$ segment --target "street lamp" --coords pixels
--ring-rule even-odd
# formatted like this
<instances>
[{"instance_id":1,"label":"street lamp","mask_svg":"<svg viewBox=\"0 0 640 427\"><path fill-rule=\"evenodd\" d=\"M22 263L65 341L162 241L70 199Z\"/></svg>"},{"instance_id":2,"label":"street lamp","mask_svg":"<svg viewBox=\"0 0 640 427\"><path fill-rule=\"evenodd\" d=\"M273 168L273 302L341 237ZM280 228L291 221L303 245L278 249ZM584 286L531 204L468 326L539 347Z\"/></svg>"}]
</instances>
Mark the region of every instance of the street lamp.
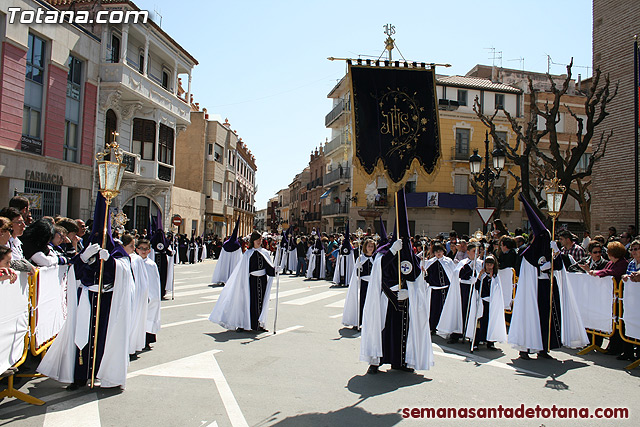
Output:
<instances>
[{"instance_id":1,"label":"street lamp","mask_svg":"<svg viewBox=\"0 0 640 427\"><path fill-rule=\"evenodd\" d=\"M498 179L502 170L504 169L506 156L504 151L498 147L491 153L493 158L493 170L491 167L489 161L489 142L488 131L486 131L485 144L485 168L481 170L482 164L482 159L478 153L478 149L474 149L474 153L469 159L469 165L471 173L476 182L483 182L484 204L484 208L488 208L489 190L490 183ZM486 224L484 231L486 234Z\"/></svg>"},{"instance_id":2,"label":"street lamp","mask_svg":"<svg viewBox=\"0 0 640 427\"><path fill-rule=\"evenodd\" d=\"M122 161L123 153L115 139L119 135L116 131L112 132L113 139L111 143L106 143L103 151L96 155L99 177L99 191L104 197L106 201L102 240L102 249L106 248L106 243L107 223L109 215L109 207L112 199L116 197L120 191L120 186L126 166ZM101 303L101 295L103 291L103 282L104 260L100 259L99 287L97 297L96 319L95 324L92 368L91 381L91 388L93 388L95 383L95 367Z\"/></svg>"}]
</instances>

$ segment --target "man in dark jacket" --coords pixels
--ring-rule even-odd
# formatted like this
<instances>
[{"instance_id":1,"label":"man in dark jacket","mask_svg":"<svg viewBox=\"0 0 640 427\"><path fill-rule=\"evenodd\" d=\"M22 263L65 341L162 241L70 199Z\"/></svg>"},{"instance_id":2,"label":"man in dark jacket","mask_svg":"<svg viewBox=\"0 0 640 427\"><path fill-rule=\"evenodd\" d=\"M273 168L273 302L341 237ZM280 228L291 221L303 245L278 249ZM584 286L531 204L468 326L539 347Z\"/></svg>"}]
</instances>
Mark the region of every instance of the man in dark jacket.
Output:
<instances>
[{"instance_id":1,"label":"man in dark jacket","mask_svg":"<svg viewBox=\"0 0 640 427\"><path fill-rule=\"evenodd\" d=\"M307 268L306 261L306 255L308 248L306 240L306 236L301 236L300 240L297 244L296 247L298 262L297 267L296 276L305 276Z\"/></svg>"}]
</instances>

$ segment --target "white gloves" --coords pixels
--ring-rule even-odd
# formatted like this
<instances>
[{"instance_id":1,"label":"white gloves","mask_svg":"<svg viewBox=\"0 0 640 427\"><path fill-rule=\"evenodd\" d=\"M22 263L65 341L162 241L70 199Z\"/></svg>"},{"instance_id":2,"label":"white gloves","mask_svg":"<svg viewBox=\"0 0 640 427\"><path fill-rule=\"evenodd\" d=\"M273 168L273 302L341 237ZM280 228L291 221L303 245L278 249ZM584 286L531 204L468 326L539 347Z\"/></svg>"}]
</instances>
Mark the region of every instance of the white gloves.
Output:
<instances>
[{"instance_id":1,"label":"white gloves","mask_svg":"<svg viewBox=\"0 0 640 427\"><path fill-rule=\"evenodd\" d=\"M406 289L400 289L398 292L398 301L403 301L407 299L408 299L408 290Z\"/></svg>"},{"instance_id":2,"label":"white gloves","mask_svg":"<svg viewBox=\"0 0 640 427\"><path fill-rule=\"evenodd\" d=\"M363 266L363 262L361 257L358 257L355 263L355 268L358 269L362 267Z\"/></svg>"},{"instance_id":3,"label":"white gloves","mask_svg":"<svg viewBox=\"0 0 640 427\"><path fill-rule=\"evenodd\" d=\"M392 245L390 249L390 252L394 255L395 255L401 250L403 243L401 239L397 239Z\"/></svg>"},{"instance_id":4,"label":"white gloves","mask_svg":"<svg viewBox=\"0 0 640 427\"><path fill-rule=\"evenodd\" d=\"M81 260L85 263L87 263L90 258L94 255L100 251L100 247L101 246L96 243L89 245L80 255Z\"/></svg>"},{"instance_id":5,"label":"white gloves","mask_svg":"<svg viewBox=\"0 0 640 427\"><path fill-rule=\"evenodd\" d=\"M548 261L545 263L540 267L541 271L546 271L551 269L551 263L552 262Z\"/></svg>"},{"instance_id":6,"label":"white gloves","mask_svg":"<svg viewBox=\"0 0 640 427\"><path fill-rule=\"evenodd\" d=\"M104 261L108 260L110 256L109 252L105 249L100 249L99 251L99 255L100 259Z\"/></svg>"},{"instance_id":7,"label":"white gloves","mask_svg":"<svg viewBox=\"0 0 640 427\"><path fill-rule=\"evenodd\" d=\"M275 270L276 274L281 274L283 270L282 267L276 267Z\"/></svg>"},{"instance_id":8,"label":"white gloves","mask_svg":"<svg viewBox=\"0 0 640 427\"><path fill-rule=\"evenodd\" d=\"M560 251L558 246L556 242L557 241L552 240L550 244L550 246L553 252L555 253Z\"/></svg>"}]
</instances>

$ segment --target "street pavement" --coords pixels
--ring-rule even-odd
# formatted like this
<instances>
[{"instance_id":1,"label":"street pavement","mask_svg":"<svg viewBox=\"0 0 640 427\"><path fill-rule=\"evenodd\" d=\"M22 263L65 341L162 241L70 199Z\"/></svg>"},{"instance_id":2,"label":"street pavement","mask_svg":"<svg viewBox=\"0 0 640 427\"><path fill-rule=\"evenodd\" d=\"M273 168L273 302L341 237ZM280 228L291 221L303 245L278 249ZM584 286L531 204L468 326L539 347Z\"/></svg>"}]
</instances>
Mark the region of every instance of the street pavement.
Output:
<instances>
[{"instance_id":1,"label":"street pavement","mask_svg":"<svg viewBox=\"0 0 640 427\"><path fill-rule=\"evenodd\" d=\"M198 426L390 426L398 424L415 425L529 425L533 426L594 425L640 425L640 405L638 399L640 370L627 372L622 368L628 363L595 353L580 357L575 350L553 351L554 360L517 360L518 353L506 344L496 344L500 351L479 350L470 355L468 344L448 345L442 338L434 337L435 366L431 370L412 373L389 371L386 365L378 375L366 375L367 365L359 360L359 332L341 326L341 316L347 289L332 287L328 281L311 281L286 275L281 277L277 332L273 334L276 288L272 289L268 328L271 332L258 334L225 330L207 319L222 289L210 285L215 260L193 265L177 265L175 272L175 299L162 302L162 328L152 349L131 362L125 391L106 389L67 391L63 385L46 378L22 380L19 390L47 401L40 408L14 399L0 400L0 426ZM521 420L507 419L403 419L403 408L520 407L521 403L528 407L545 406L588 408L620 407L629 409L629 419L579 419L569 420L537 418Z\"/></svg>"}]
</instances>

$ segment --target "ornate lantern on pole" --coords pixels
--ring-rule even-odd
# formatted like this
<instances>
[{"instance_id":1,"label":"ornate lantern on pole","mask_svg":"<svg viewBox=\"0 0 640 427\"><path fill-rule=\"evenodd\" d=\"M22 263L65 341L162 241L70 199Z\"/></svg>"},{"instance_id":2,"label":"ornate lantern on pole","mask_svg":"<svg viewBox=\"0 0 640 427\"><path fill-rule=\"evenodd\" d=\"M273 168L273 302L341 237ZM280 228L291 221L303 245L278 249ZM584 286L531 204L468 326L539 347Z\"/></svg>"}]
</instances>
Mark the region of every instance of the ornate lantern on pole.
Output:
<instances>
[{"instance_id":1,"label":"ornate lantern on pole","mask_svg":"<svg viewBox=\"0 0 640 427\"><path fill-rule=\"evenodd\" d=\"M112 199L116 197L119 193L120 185L126 166L122 161L123 157L122 152L116 140L118 133L112 131L113 141L106 144L103 152L98 153L96 157L97 161L99 177L99 190L106 200L106 205L104 219L102 241L102 249L106 247L107 220L109 217L109 207ZM101 300L101 295L103 291L103 276L104 262L101 258L100 264L99 283L99 288L97 296L97 302L93 352L92 372L91 379L91 388L93 388L95 383L95 366L100 314Z\"/></svg>"},{"instance_id":2,"label":"ornate lantern on pole","mask_svg":"<svg viewBox=\"0 0 640 427\"><path fill-rule=\"evenodd\" d=\"M552 219L552 240L555 240L555 227L556 219L560 214L565 187L559 184L560 180L558 179L556 174L549 184L545 186L546 195L548 207L548 212ZM553 301L553 293L554 275L553 268L555 255L552 248L551 263L550 286L550 298L549 331L551 330L551 315L552 311L551 309ZM548 348L550 348L551 333L549 332L548 336Z\"/></svg>"}]
</instances>

